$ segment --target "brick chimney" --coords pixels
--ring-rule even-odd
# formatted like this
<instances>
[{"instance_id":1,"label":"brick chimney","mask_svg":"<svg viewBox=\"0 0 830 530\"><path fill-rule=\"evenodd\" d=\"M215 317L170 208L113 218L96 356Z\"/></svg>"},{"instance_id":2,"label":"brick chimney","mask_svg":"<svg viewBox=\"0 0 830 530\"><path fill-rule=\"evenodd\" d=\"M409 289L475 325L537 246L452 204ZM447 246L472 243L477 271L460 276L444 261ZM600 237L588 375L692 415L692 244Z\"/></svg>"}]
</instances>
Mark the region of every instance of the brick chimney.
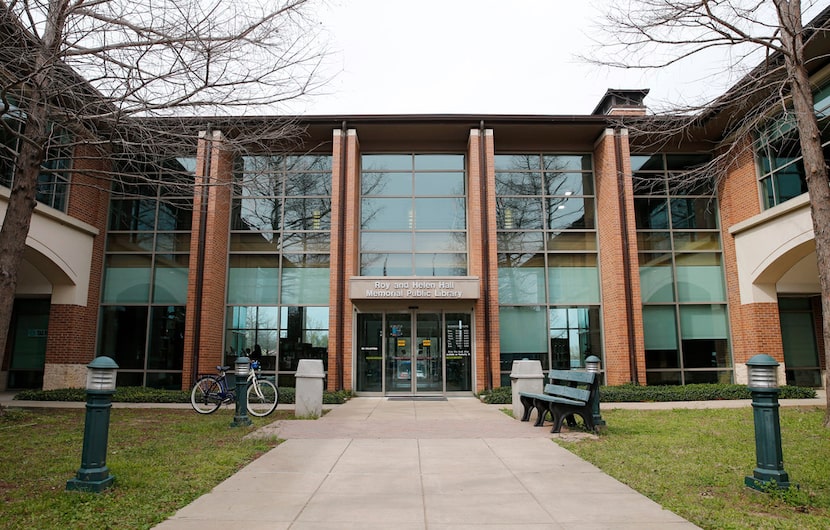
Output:
<instances>
[{"instance_id":1,"label":"brick chimney","mask_svg":"<svg viewBox=\"0 0 830 530\"><path fill-rule=\"evenodd\" d=\"M647 109L643 102L645 96L649 93L649 89L608 89L592 113L592 115L603 115L642 116L646 115Z\"/></svg>"}]
</instances>

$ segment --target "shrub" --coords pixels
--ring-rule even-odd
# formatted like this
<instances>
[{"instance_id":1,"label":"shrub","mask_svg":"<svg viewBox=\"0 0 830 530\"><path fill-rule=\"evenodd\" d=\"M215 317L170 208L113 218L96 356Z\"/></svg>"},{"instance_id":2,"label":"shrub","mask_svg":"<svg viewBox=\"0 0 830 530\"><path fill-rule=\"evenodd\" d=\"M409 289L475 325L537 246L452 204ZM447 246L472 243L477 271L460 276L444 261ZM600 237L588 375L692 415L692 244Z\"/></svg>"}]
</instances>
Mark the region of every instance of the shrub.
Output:
<instances>
[{"instance_id":1,"label":"shrub","mask_svg":"<svg viewBox=\"0 0 830 530\"><path fill-rule=\"evenodd\" d=\"M190 403L190 391L166 390L143 387L118 387L113 397L112 402L149 403ZM81 388L68 388L64 389L44 390L24 390L17 393L13 399L19 400L42 401L61 401L65 402L72 401L81 402L86 401L86 390ZM343 404L354 395L351 391L340 390L335 392L323 391L323 404ZM295 404L295 389L290 387L279 387L279 403L286 404Z\"/></svg>"},{"instance_id":2,"label":"shrub","mask_svg":"<svg viewBox=\"0 0 830 530\"><path fill-rule=\"evenodd\" d=\"M190 393L182 390L168 390L145 387L118 387L112 399L113 402L147 403L188 403L190 399ZM46 401L86 401L86 390L82 388L68 388L64 389L44 390L24 390L17 393L13 399L17 400Z\"/></svg>"},{"instance_id":3,"label":"shrub","mask_svg":"<svg viewBox=\"0 0 830 530\"><path fill-rule=\"evenodd\" d=\"M751 399L751 394L745 385L729 384L693 384L682 386L640 386L629 383L624 385L614 386L600 386L600 402L657 402L680 401L699 401ZM482 401L489 404L512 404L512 396L511 387L499 387L481 392L479 396ZM779 399L807 399L816 397L815 389L786 385L781 387Z\"/></svg>"},{"instance_id":4,"label":"shrub","mask_svg":"<svg viewBox=\"0 0 830 530\"><path fill-rule=\"evenodd\" d=\"M491 390L482 391L479 396L482 401L488 404L512 404L512 388L508 386L506 387L497 387Z\"/></svg>"},{"instance_id":5,"label":"shrub","mask_svg":"<svg viewBox=\"0 0 830 530\"><path fill-rule=\"evenodd\" d=\"M682 386L676 385L654 386L640 386L632 384L626 384L618 386L601 386L600 391L600 402L655 402L678 401L703 401L720 400L751 399L751 395L746 385L728 384L693 384ZM814 389L784 385L778 397L784 399L800 399L813 398L817 395Z\"/></svg>"}]
</instances>

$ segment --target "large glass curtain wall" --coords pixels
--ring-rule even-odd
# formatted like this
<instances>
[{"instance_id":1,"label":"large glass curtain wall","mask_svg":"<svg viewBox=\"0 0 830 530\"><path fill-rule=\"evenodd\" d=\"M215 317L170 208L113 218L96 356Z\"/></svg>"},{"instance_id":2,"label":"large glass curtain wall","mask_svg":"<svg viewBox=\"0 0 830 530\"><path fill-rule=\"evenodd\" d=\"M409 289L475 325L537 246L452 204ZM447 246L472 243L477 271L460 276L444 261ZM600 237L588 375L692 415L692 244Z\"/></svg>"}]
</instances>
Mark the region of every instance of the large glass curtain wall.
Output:
<instances>
[{"instance_id":1,"label":"large glass curtain wall","mask_svg":"<svg viewBox=\"0 0 830 530\"><path fill-rule=\"evenodd\" d=\"M805 172L795 117L791 110L769 122L756 139L756 153L759 169L759 180L762 197L762 207L767 209L807 192ZM830 83L825 83L814 95L814 106L819 125L825 160L830 160Z\"/></svg>"},{"instance_id":2,"label":"large glass curtain wall","mask_svg":"<svg viewBox=\"0 0 830 530\"><path fill-rule=\"evenodd\" d=\"M466 190L465 185L465 155L445 154L368 154L362 156L361 191L361 209L360 274L364 276L462 276L467 274Z\"/></svg>"},{"instance_id":3,"label":"large glass curtain wall","mask_svg":"<svg viewBox=\"0 0 830 530\"><path fill-rule=\"evenodd\" d=\"M711 180L706 178L690 181L683 172L707 162L708 158L703 156L660 155L631 156L634 182L636 227L643 312L647 384L676 384L730 382L732 378L732 362L729 344L728 318L720 236L718 206Z\"/></svg>"},{"instance_id":4,"label":"large glass curtain wall","mask_svg":"<svg viewBox=\"0 0 830 530\"><path fill-rule=\"evenodd\" d=\"M123 177L113 187L110 208L100 311L98 354L113 357L119 366L118 386L144 386L175 389L181 388L190 241L191 233L194 158L167 161L160 167L154 164L127 164L119 170Z\"/></svg>"},{"instance_id":5,"label":"large glass curtain wall","mask_svg":"<svg viewBox=\"0 0 830 530\"><path fill-rule=\"evenodd\" d=\"M540 360L545 371L550 368L567 369L584 367L584 358L590 355L601 356L600 294L598 273L593 170L590 155L522 154L497 154L495 158L501 364L501 385L508 385L512 361L525 358Z\"/></svg>"},{"instance_id":6,"label":"large glass curtain wall","mask_svg":"<svg viewBox=\"0 0 830 530\"><path fill-rule=\"evenodd\" d=\"M300 359L322 359L327 366L331 207L331 155L263 155L241 157L237 160L232 202L228 281L225 362L232 365L237 355L242 353L261 359L265 371L279 373L280 384L294 386L293 377Z\"/></svg>"}]
</instances>

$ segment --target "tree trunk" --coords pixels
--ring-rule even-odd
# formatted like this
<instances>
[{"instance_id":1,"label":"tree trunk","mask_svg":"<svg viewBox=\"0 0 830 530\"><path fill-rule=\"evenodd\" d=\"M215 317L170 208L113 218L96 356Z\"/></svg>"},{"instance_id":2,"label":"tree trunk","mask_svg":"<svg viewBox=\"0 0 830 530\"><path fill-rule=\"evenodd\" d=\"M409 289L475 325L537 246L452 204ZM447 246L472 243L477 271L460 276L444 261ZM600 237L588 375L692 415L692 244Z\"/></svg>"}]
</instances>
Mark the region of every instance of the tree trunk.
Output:
<instances>
[{"instance_id":1,"label":"tree trunk","mask_svg":"<svg viewBox=\"0 0 830 530\"><path fill-rule=\"evenodd\" d=\"M49 108L52 91L52 74L60 48L68 0L49 0L48 14L41 47L33 62L32 81L26 87L24 96L27 103L21 106L26 115L21 140L21 147L15 162L15 173L7 208L0 232L0 331L0 352L5 352L20 267L22 263L32 216L35 207L38 178L46 153L46 147L49 136Z\"/></svg>"},{"instance_id":2,"label":"tree trunk","mask_svg":"<svg viewBox=\"0 0 830 530\"><path fill-rule=\"evenodd\" d=\"M814 101L807 71L804 65L801 12L800 1L775 0L782 31L782 44L786 51L785 60L800 139L814 231L819 280L821 288L822 322L825 350L825 389L829 388L830 378L830 336L830 186L828 182L828 171L821 145L821 137L814 109ZM830 405L825 414L824 426L830 428ZM830 403L830 394L828 394L828 406Z\"/></svg>"}]
</instances>

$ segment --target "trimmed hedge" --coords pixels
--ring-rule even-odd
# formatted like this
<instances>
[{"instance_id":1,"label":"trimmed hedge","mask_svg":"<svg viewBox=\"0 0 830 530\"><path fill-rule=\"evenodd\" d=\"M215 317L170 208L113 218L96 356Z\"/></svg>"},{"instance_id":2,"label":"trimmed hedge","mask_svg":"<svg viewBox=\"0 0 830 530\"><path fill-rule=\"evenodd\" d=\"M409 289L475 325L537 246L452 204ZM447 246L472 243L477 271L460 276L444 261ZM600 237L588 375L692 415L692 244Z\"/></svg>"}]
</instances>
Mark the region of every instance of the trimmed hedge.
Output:
<instances>
[{"instance_id":1,"label":"trimmed hedge","mask_svg":"<svg viewBox=\"0 0 830 530\"><path fill-rule=\"evenodd\" d=\"M167 390L144 387L117 387L112 399L113 402L145 403L190 403L190 392L178 390ZM64 389L44 390L24 390L17 393L13 399L17 400L44 401L86 401L86 390L82 388L68 388Z\"/></svg>"},{"instance_id":2,"label":"trimmed hedge","mask_svg":"<svg viewBox=\"0 0 830 530\"><path fill-rule=\"evenodd\" d=\"M693 384L682 386L642 386L631 384L616 386L600 386L600 402L659 402L682 401L701 401L751 399L751 394L745 385L729 384ZM479 395L483 402L490 404L512 404L512 394L511 387L499 387L489 391L484 391ZM781 387L779 399L808 399L816 397L816 390L809 388L785 385Z\"/></svg>"},{"instance_id":3,"label":"trimmed hedge","mask_svg":"<svg viewBox=\"0 0 830 530\"><path fill-rule=\"evenodd\" d=\"M730 384L691 384L683 386L672 385L656 386L641 386L630 384L616 386L600 386L600 402L655 402L678 401L699 401L751 399L751 395L746 385ZM780 390L779 399L807 399L816 397L816 391L811 388L783 385Z\"/></svg>"},{"instance_id":4,"label":"trimmed hedge","mask_svg":"<svg viewBox=\"0 0 830 530\"><path fill-rule=\"evenodd\" d=\"M166 390L143 387L118 387L112 399L113 402L147 403L190 403L190 391ZM17 393L13 399L17 400L42 401L65 401L82 402L86 401L86 390L81 388L67 388L67 389L41 390L24 390ZM323 398L323 404L343 404L354 395L349 391L340 391L334 392L324 391ZM295 404L295 389L290 387L279 387L279 404Z\"/></svg>"}]
</instances>

